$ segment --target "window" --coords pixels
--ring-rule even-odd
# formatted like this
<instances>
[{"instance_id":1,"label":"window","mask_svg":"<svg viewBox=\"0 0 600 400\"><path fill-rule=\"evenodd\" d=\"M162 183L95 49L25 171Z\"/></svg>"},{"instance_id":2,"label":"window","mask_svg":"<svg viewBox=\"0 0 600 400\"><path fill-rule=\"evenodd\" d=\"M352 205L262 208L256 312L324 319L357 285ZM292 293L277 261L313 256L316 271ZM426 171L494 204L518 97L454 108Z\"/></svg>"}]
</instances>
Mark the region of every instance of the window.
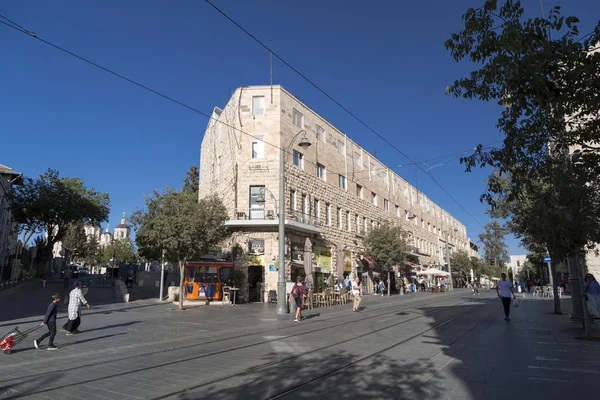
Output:
<instances>
[{"instance_id":1,"label":"window","mask_svg":"<svg viewBox=\"0 0 600 400\"><path fill-rule=\"evenodd\" d=\"M256 116L260 116L264 115L264 114L265 106L264 108L265 103L264 100L265 100L264 96L253 96L252 101L252 115L256 117Z\"/></svg>"},{"instance_id":2,"label":"window","mask_svg":"<svg viewBox=\"0 0 600 400\"><path fill-rule=\"evenodd\" d=\"M317 163L316 170L317 168L317 177L324 180L326 179L326 168L324 165Z\"/></svg>"},{"instance_id":3,"label":"window","mask_svg":"<svg viewBox=\"0 0 600 400\"><path fill-rule=\"evenodd\" d=\"M337 149L338 153L343 154L341 155L345 154L345 145L343 141L342 140L338 140L337 143Z\"/></svg>"},{"instance_id":4,"label":"window","mask_svg":"<svg viewBox=\"0 0 600 400\"><path fill-rule=\"evenodd\" d=\"M309 209L308 199L307 195L302 195L302 213L308 215L309 213Z\"/></svg>"},{"instance_id":5,"label":"window","mask_svg":"<svg viewBox=\"0 0 600 400\"><path fill-rule=\"evenodd\" d=\"M362 162L362 157L360 152L355 152L354 157L354 159L355 165L360 166L361 170L364 168Z\"/></svg>"},{"instance_id":6,"label":"window","mask_svg":"<svg viewBox=\"0 0 600 400\"><path fill-rule=\"evenodd\" d=\"M331 226L332 223L331 218L331 205L327 203L326 204L325 208L326 214L326 224L329 226Z\"/></svg>"},{"instance_id":7,"label":"window","mask_svg":"<svg viewBox=\"0 0 600 400\"><path fill-rule=\"evenodd\" d=\"M388 199L384 199L384 210L387 212L389 212L389 201Z\"/></svg>"},{"instance_id":8,"label":"window","mask_svg":"<svg viewBox=\"0 0 600 400\"><path fill-rule=\"evenodd\" d=\"M295 150L293 152L293 165L299 168L303 169L304 165L303 158L303 154Z\"/></svg>"},{"instance_id":9,"label":"window","mask_svg":"<svg viewBox=\"0 0 600 400\"><path fill-rule=\"evenodd\" d=\"M217 168L216 175L217 183L220 182L220 178L221 162L221 156L219 156L218 159L217 164Z\"/></svg>"},{"instance_id":10,"label":"window","mask_svg":"<svg viewBox=\"0 0 600 400\"><path fill-rule=\"evenodd\" d=\"M362 200L362 188L363 190L362 186L357 184L356 187L356 193L357 197L361 198Z\"/></svg>"},{"instance_id":11,"label":"window","mask_svg":"<svg viewBox=\"0 0 600 400\"><path fill-rule=\"evenodd\" d=\"M290 208L292 211L296 211L297 210L296 205L296 192L295 190L291 190L290 193Z\"/></svg>"},{"instance_id":12,"label":"window","mask_svg":"<svg viewBox=\"0 0 600 400\"><path fill-rule=\"evenodd\" d=\"M371 176L376 174L375 168L375 164L374 163L370 163L369 166L370 175L369 173L370 177Z\"/></svg>"},{"instance_id":13,"label":"window","mask_svg":"<svg viewBox=\"0 0 600 400\"><path fill-rule=\"evenodd\" d=\"M359 234L361 233L361 229L360 218L358 215L355 215L355 221L356 233Z\"/></svg>"},{"instance_id":14,"label":"window","mask_svg":"<svg viewBox=\"0 0 600 400\"><path fill-rule=\"evenodd\" d=\"M339 187L342 189L346 190L346 177L342 175L339 175Z\"/></svg>"},{"instance_id":15,"label":"window","mask_svg":"<svg viewBox=\"0 0 600 400\"><path fill-rule=\"evenodd\" d=\"M342 216L342 212L341 208L337 207L337 219L338 229L340 229L340 231L343 227Z\"/></svg>"},{"instance_id":16,"label":"window","mask_svg":"<svg viewBox=\"0 0 600 400\"><path fill-rule=\"evenodd\" d=\"M249 209L250 219L264 219L265 214L264 212L266 203L258 204L257 200L260 194L264 195L264 193L261 193L264 187L265 186L250 186L249 191L249 203L250 207ZM272 205L275 207L275 204Z\"/></svg>"},{"instance_id":17,"label":"window","mask_svg":"<svg viewBox=\"0 0 600 400\"><path fill-rule=\"evenodd\" d=\"M318 141L325 142L325 132L322 126L317 125L316 128L316 138Z\"/></svg>"},{"instance_id":18,"label":"window","mask_svg":"<svg viewBox=\"0 0 600 400\"><path fill-rule=\"evenodd\" d=\"M349 233L351 230L350 212L348 211L346 211L346 228Z\"/></svg>"},{"instance_id":19,"label":"window","mask_svg":"<svg viewBox=\"0 0 600 400\"><path fill-rule=\"evenodd\" d=\"M371 195L371 202L373 205L377 205L377 197L376 193L372 192Z\"/></svg>"},{"instance_id":20,"label":"window","mask_svg":"<svg viewBox=\"0 0 600 400\"><path fill-rule=\"evenodd\" d=\"M295 108L293 111L292 120L293 124L300 128L303 128L303 114L298 111Z\"/></svg>"},{"instance_id":21,"label":"window","mask_svg":"<svg viewBox=\"0 0 600 400\"><path fill-rule=\"evenodd\" d=\"M397 204L395 207L395 213L396 217L400 217L400 208Z\"/></svg>"},{"instance_id":22,"label":"window","mask_svg":"<svg viewBox=\"0 0 600 400\"><path fill-rule=\"evenodd\" d=\"M252 158L255 159L260 159L264 158L264 136L257 136L252 139Z\"/></svg>"},{"instance_id":23,"label":"window","mask_svg":"<svg viewBox=\"0 0 600 400\"><path fill-rule=\"evenodd\" d=\"M368 232L368 227L367 218L365 217L363 217L363 224L365 236Z\"/></svg>"},{"instance_id":24,"label":"window","mask_svg":"<svg viewBox=\"0 0 600 400\"><path fill-rule=\"evenodd\" d=\"M316 218L320 218L320 203L318 199L314 199L313 204L313 209L314 217Z\"/></svg>"}]
</instances>

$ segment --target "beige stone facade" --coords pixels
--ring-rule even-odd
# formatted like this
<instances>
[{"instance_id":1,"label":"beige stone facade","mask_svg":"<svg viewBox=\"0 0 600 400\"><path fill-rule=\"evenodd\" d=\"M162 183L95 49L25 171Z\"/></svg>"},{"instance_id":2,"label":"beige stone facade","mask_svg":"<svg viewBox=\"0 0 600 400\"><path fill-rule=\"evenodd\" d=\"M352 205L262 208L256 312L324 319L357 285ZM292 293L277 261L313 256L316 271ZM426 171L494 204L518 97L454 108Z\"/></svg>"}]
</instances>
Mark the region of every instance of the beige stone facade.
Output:
<instances>
[{"instance_id":1,"label":"beige stone facade","mask_svg":"<svg viewBox=\"0 0 600 400\"><path fill-rule=\"evenodd\" d=\"M237 244L254 253L248 256L251 265L248 270L249 280L255 280L258 269L262 272L260 289L251 281L249 291L252 300L266 301L269 290L276 290L278 249L277 217L278 213L280 146L286 150L285 176L286 276L293 279L301 267L304 244L309 237L313 248L313 265L316 269L315 285L331 274L337 276L335 265L338 255L348 257L356 273L357 261L364 249L362 241L371 228L385 220L402 226L409 234L414 248L413 257L422 266L445 264L445 233L448 232L450 251L469 250L469 241L463 224L424 195L345 134L280 86L238 87L223 110L215 108L202 141L200 163L200 198L216 193L223 201L230 213L228 225L234 233L225 247ZM255 201L261 188L265 188L265 203L261 205ZM305 137L312 144L305 150L297 144Z\"/></svg>"}]
</instances>

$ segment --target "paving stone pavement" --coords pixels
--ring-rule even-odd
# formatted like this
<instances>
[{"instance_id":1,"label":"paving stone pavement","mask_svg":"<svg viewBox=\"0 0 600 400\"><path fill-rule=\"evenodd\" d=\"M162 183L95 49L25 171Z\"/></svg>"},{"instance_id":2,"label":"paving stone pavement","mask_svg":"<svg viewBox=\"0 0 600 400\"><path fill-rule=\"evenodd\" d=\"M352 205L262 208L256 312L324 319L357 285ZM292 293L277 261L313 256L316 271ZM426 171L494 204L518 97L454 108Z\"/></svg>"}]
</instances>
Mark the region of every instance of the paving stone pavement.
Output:
<instances>
[{"instance_id":1,"label":"paving stone pavement","mask_svg":"<svg viewBox=\"0 0 600 400\"><path fill-rule=\"evenodd\" d=\"M440 294L419 293L415 295L386 297L364 296L362 313L352 313L350 304L305 311L306 320L294 323L291 316L276 316L274 305L202 306L180 311L172 304L162 304L152 299L137 300L127 304L117 302L110 288L92 288L86 296L94 308L83 311L81 334L67 337L60 331L57 340L61 348L54 352L34 350L30 337L9 355L0 355L0 398L55 399L232 399L303 398L436 399L531 399L560 398L572 395L590 396L600 371L600 343L575 339L582 331L564 315L551 315L551 300L533 298L521 299L519 308L513 308L510 322L504 322L500 302L491 291L476 297L463 290ZM17 323L24 328L39 322L51 293L60 289L60 282L49 283L45 290L35 283L0 296L0 333L4 333ZM569 299L563 299L563 310L569 309ZM64 317L67 306L62 306L60 317Z\"/></svg>"}]
</instances>

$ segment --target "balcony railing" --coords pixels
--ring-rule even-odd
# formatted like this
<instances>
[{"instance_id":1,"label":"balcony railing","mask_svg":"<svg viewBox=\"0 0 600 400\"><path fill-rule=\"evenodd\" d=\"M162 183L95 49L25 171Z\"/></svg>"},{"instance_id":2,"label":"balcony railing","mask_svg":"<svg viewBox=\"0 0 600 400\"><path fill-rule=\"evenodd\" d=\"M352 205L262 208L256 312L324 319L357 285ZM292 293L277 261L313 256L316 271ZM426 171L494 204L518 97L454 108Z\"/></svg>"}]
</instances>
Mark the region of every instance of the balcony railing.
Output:
<instances>
[{"instance_id":1,"label":"balcony railing","mask_svg":"<svg viewBox=\"0 0 600 400\"><path fill-rule=\"evenodd\" d=\"M225 225L242 227L243 226L277 226L279 217L275 210L255 207L247 209L247 211L236 211ZM322 223L320 218L294 210L286 210L285 224L289 228L314 233L322 233Z\"/></svg>"}]
</instances>

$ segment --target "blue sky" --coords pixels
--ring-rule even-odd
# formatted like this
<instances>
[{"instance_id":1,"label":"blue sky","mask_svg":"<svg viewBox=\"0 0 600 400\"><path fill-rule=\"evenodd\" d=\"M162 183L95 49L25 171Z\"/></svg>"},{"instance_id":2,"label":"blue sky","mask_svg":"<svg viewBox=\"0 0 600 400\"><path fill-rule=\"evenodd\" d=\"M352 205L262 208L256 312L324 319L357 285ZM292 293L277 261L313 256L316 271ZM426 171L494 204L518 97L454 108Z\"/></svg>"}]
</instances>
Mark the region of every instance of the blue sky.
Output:
<instances>
[{"instance_id":1,"label":"blue sky","mask_svg":"<svg viewBox=\"0 0 600 400\"><path fill-rule=\"evenodd\" d=\"M469 6L479 6L484 0L438 0L418 2L315 0L292 2L269 0L246 1L214 0L215 4L263 41L273 40L275 51L417 162L503 139L495 128L500 106L445 96L444 87L469 72L470 64L456 64L442 45L451 33L461 29L460 17ZM165 186L180 187L189 165L199 163L199 149L207 119L1 25L0 36L2 94L0 98L0 163L33 177L52 167L65 176L81 176L89 186L110 193L112 205L110 224L114 228L123 212L130 213L144 204L144 194ZM214 106L223 106L236 86L269 83L269 54L203 1L107 0L103 2L4 0L0 3L0 13L48 40L203 111L209 114ZM479 198L485 186L486 169L467 174L456 158L429 171L476 219L472 218L421 171L418 176L418 188L466 224L469 236L475 239L489 220ZM282 85L391 167L410 162L366 129L285 66L274 61L274 83ZM581 17L581 33L588 33L598 17L597 0L545 1L544 6L561 5L564 13ZM416 186L415 168L409 165L395 170ZM538 0L523 0L530 13L540 13ZM515 239L509 240L511 254L521 252ZM444 159L426 164L430 168Z\"/></svg>"}]
</instances>

